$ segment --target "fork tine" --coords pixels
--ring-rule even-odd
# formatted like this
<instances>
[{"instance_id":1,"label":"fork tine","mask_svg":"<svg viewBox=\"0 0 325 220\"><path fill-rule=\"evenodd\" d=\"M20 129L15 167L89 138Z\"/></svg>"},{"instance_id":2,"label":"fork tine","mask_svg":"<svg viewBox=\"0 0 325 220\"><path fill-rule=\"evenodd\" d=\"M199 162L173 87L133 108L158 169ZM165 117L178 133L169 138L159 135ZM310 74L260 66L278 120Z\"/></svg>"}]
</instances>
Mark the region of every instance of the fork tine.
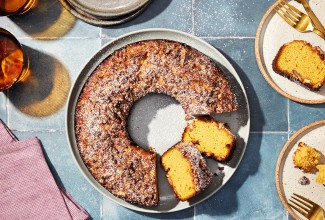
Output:
<instances>
[{"instance_id":1,"label":"fork tine","mask_svg":"<svg viewBox=\"0 0 325 220\"><path fill-rule=\"evenodd\" d=\"M317 204L310 200L302 196L295 193L292 194L303 200L313 205L317 205Z\"/></svg>"},{"instance_id":2,"label":"fork tine","mask_svg":"<svg viewBox=\"0 0 325 220\"><path fill-rule=\"evenodd\" d=\"M279 10L280 10L285 17L286 17L295 23L299 21L299 18L296 17L289 11L283 6L278 9Z\"/></svg>"},{"instance_id":3,"label":"fork tine","mask_svg":"<svg viewBox=\"0 0 325 220\"><path fill-rule=\"evenodd\" d=\"M310 204L309 204L302 200L298 198L292 196L292 198L304 205L309 208L310 208L314 207Z\"/></svg>"},{"instance_id":4,"label":"fork tine","mask_svg":"<svg viewBox=\"0 0 325 220\"><path fill-rule=\"evenodd\" d=\"M293 6L289 4L284 0L279 0L279 4L290 14L298 20L300 19L300 18L303 14L302 12L297 9Z\"/></svg>"},{"instance_id":5,"label":"fork tine","mask_svg":"<svg viewBox=\"0 0 325 220\"><path fill-rule=\"evenodd\" d=\"M294 27L295 25L296 24L282 14L280 8L278 8L278 5L275 9L275 10L280 17L282 17L282 19L284 19L289 25Z\"/></svg>"},{"instance_id":6,"label":"fork tine","mask_svg":"<svg viewBox=\"0 0 325 220\"><path fill-rule=\"evenodd\" d=\"M288 3L284 0L280 0L280 2L281 2L289 8L300 16L301 16L302 12L300 11L296 8Z\"/></svg>"},{"instance_id":7,"label":"fork tine","mask_svg":"<svg viewBox=\"0 0 325 220\"><path fill-rule=\"evenodd\" d=\"M307 218L308 218L308 217L307 213L302 210L294 205L290 203L288 203L290 207L291 207Z\"/></svg>"},{"instance_id":8,"label":"fork tine","mask_svg":"<svg viewBox=\"0 0 325 220\"><path fill-rule=\"evenodd\" d=\"M308 209L300 204L290 199L288 200L291 202L305 211L308 212L309 209ZM304 203L304 205L305 205L305 204Z\"/></svg>"}]
</instances>

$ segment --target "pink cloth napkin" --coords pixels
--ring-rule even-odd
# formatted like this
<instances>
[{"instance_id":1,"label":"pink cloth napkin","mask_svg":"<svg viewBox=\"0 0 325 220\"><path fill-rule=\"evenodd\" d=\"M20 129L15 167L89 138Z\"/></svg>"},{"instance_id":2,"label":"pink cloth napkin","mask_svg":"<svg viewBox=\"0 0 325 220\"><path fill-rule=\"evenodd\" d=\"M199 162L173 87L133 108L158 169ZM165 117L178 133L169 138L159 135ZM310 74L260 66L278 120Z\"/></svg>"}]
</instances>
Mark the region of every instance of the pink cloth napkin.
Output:
<instances>
[{"instance_id":1,"label":"pink cloth napkin","mask_svg":"<svg viewBox=\"0 0 325 220\"><path fill-rule=\"evenodd\" d=\"M29 138L21 141L18 141L5 124L0 120L0 219L10 220L13 219L40 219L44 219L48 220L53 219L82 220L90 218L88 213L74 201L72 197L62 188L57 185L48 166L44 157L40 142L36 137Z\"/></svg>"}]
</instances>

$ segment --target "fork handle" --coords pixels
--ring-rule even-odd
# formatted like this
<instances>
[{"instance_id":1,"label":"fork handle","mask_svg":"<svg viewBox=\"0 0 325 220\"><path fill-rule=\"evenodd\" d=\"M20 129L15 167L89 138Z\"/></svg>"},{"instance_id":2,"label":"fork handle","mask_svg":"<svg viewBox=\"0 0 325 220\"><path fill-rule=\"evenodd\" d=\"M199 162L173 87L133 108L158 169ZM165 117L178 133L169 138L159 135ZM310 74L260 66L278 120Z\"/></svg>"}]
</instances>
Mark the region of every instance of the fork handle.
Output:
<instances>
[{"instance_id":1,"label":"fork handle","mask_svg":"<svg viewBox=\"0 0 325 220\"><path fill-rule=\"evenodd\" d=\"M308 2L306 1L308 0L300 0L301 3L305 9L312 21L317 28L318 29L324 33L325 31L325 29L321 23L312 10Z\"/></svg>"},{"instance_id":2,"label":"fork handle","mask_svg":"<svg viewBox=\"0 0 325 220\"><path fill-rule=\"evenodd\" d=\"M314 28L312 31L321 37L325 40L325 33L322 32Z\"/></svg>"},{"instance_id":3,"label":"fork handle","mask_svg":"<svg viewBox=\"0 0 325 220\"><path fill-rule=\"evenodd\" d=\"M324 210L322 208L318 208L309 218L309 220L323 220L325 219L324 216Z\"/></svg>"}]
</instances>

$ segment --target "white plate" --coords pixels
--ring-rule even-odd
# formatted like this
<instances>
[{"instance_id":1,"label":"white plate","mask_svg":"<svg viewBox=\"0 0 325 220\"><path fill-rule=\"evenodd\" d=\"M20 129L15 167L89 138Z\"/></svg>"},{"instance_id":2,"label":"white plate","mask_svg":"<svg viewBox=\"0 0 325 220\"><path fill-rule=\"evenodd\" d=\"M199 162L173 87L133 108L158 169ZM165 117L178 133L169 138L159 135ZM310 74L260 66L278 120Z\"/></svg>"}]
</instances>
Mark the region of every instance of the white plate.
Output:
<instances>
[{"instance_id":1,"label":"white plate","mask_svg":"<svg viewBox=\"0 0 325 220\"><path fill-rule=\"evenodd\" d=\"M87 179L98 191L112 200L128 208L145 212L170 212L184 209L192 206L210 197L222 187L230 178L234 173L238 166L244 154L248 140L250 125L250 117L247 97L243 86L240 79L235 70L226 58L215 48L206 42L189 34L173 30L165 29L148 29L127 34L112 41L107 44L95 54L85 66L76 80L70 93L67 111L67 133L72 153L78 166ZM163 39L177 41L188 45L213 59L216 63L224 72L235 92L239 103L239 110L231 113L213 115L216 119L227 123L236 137L236 147L230 161L221 165L209 158L207 162L212 172L218 171L218 166L224 166L223 175L214 176L212 184L203 192L186 202L179 202L175 197L166 179L165 174L160 165L160 161L157 161L159 194L159 204L155 207L144 207L128 203L114 196L94 179L81 159L76 143L74 128L74 119L75 107L80 93L89 76L99 64L115 51L129 44L140 41L153 39ZM161 144L152 144L158 155L158 157L170 147L172 147ZM171 118L180 117L176 109L169 112ZM161 131L169 129L167 123L163 121L160 123ZM181 134L178 141L181 141ZM159 121L154 122L159 124Z\"/></svg>"},{"instance_id":2,"label":"white plate","mask_svg":"<svg viewBox=\"0 0 325 220\"><path fill-rule=\"evenodd\" d=\"M300 33L286 23L274 10L275 6L279 3L275 3L265 14L260 24L256 35L255 50L257 62L261 72L266 80L277 92L290 99L301 103L314 104L325 103L325 86L322 87L320 91L316 92L307 89L274 72L272 68L272 63L281 46L286 43L295 40L304 40L310 43L314 46L318 46L325 52L325 40L313 33ZM309 4L323 25L325 25L325 0L310 0ZM295 1L289 1L289 4L291 4L300 10L304 11L303 7Z\"/></svg>"},{"instance_id":3,"label":"white plate","mask_svg":"<svg viewBox=\"0 0 325 220\"><path fill-rule=\"evenodd\" d=\"M103 19L108 19L126 15L138 10L146 5L151 0L96 0L68 0L68 2L76 8L77 8L91 15L96 16Z\"/></svg>"},{"instance_id":4,"label":"white plate","mask_svg":"<svg viewBox=\"0 0 325 220\"><path fill-rule=\"evenodd\" d=\"M278 193L281 200L283 204L290 214L295 218L304 219L302 215L297 212L289 207L288 202L293 193L299 194L313 201L321 206L325 209L325 186L316 182L315 180L318 173L306 173L299 169L294 167L293 160L293 155L297 148L299 142L303 142L313 147L322 153L322 157L319 161L320 164L325 164L325 120L321 120L313 123L301 129L292 136L285 145L279 157L277 162L276 173L276 184ZM301 185L298 181L301 176L306 176L310 180L310 184L306 185Z\"/></svg>"},{"instance_id":5,"label":"white plate","mask_svg":"<svg viewBox=\"0 0 325 220\"><path fill-rule=\"evenodd\" d=\"M140 15L149 5L151 1L151 0L148 1L148 3L136 11L133 11L132 13L117 17L111 18L103 18L97 17L86 12L79 8L77 8L70 4L71 3L67 0L59 0L63 7L67 10L73 15L77 18L86 22L93 25L102 26L112 26L124 23Z\"/></svg>"}]
</instances>

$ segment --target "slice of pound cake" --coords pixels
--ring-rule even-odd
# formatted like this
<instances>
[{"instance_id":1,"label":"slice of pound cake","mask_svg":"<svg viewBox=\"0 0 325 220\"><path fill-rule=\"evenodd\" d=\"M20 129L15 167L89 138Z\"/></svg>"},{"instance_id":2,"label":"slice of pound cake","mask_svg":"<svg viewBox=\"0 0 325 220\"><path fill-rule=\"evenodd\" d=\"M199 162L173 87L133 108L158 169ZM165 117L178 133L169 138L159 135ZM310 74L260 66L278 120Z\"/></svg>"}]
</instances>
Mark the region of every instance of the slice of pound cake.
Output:
<instances>
[{"instance_id":1,"label":"slice of pound cake","mask_svg":"<svg viewBox=\"0 0 325 220\"><path fill-rule=\"evenodd\" d=\"M179 200L184 201L189 199L196 195L207 187L211 182L213 174L212 174L207 166L205 161L198 149L191 143L186 143L180 142L175 145L167 150L161 157L161 161L163 169L167 172L166 176L171 187Z\"/></svg>"},{"instance_id":2,"label":"slice of pound cake","mask_svg":"<svg viewBox=\"0 0 325 220\"><path fill-rule=\"evenodd\" d=\"M273 61L273 70L277 73L293 81L298 82L304 85L308 88L312 90L319 90L325 83L325 61L324 54L319 47L314 47L309 43L305 41L299 40L295 40L285 44L281 47Z\"/></svg>"},{"instance_id":3,"label":"slice of pound cake","mask_svg":"<svg viewBox=\"0 0 325 220\"><path fill-rule=\"evenodd\" d=\"M219 161L224 161L229 159L236 142L234 136L227 127L225 123L216 121L211 117L200 117L193 120L185 129L182 140L184 142L190 143L191 141L199 149L201 153L205 154L207 157L211 157Z\"/></svg>"}]
</instances>

